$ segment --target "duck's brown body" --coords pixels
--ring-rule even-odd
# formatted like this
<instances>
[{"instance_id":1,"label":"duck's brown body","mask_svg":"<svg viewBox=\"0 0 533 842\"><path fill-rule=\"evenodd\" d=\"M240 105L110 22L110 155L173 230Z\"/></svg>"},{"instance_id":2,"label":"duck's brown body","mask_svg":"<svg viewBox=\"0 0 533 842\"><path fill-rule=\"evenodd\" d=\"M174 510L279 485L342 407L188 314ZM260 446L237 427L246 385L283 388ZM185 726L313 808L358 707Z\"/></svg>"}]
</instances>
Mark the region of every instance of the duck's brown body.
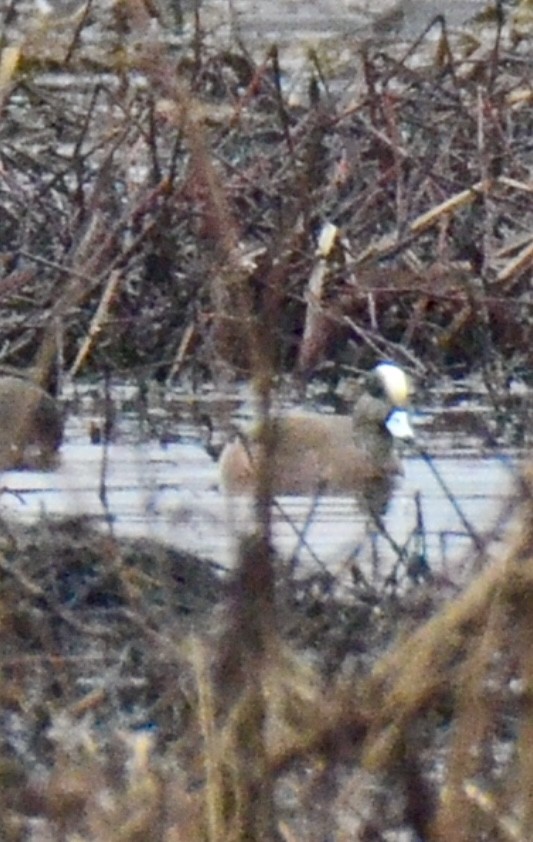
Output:
<instances>
[{"instance_id":1,"label":"duck's brown body","mask_svg":"<svg viewBox=\"0 0 533 842\"><path fill-rule=\"evenodd\" d=\"M55 399L40 387L24 376L8 375L0 375L0 469L25 468L46 468L51 466L62 440L63 430L63 419L61 411Z\"/></svg>"},{"instance_id":2,"label":"duck's brown body","mask_svg":"<svg viewBox=\"0 0 533 842\"><path fill-rule=\"evenodd\" d=\"M383 458L378 461L366 449L356 446L353 433L353 421L351 416L324 416L317 414L302 414L275 420L275 443L268 466L273 482L273 494L310 494L314 493L345 494L362 487L366 483L397 473L401 470L399 461L393 452L383 453ZM256 469L260 459L259 447L253 438L249 442L238 436L224 448L220 461L220 472L224 489L231 494L247 493L253 489L256 478Z\"/></svg>"},{"instance_id":3,"label":"duck's brown body","mask_svg":"<svg viewBox=\"0 0 533 842\"><path fill-rule=\"evenodd\" d=\"M273 494L347 494L356 491L367 492L374 482L390 487L392 478L402 470L393 448L393 438L387 427L388 418L394 410L407 400L407 381L401 370L388 364L395 376L399 372L405 383L405 394L394 391L381 370L375 378L378 387L371 392L362 394L355 404L353 416L330 416L313 413L304 413L277 418L273 425L272 445L267 452L262 450L255 432L237 436L225 446L220 459L220 474L222 487L229 495L252 492L256 485L258 467L263 464L268 471Z\"/></svg>"}]
</instances>

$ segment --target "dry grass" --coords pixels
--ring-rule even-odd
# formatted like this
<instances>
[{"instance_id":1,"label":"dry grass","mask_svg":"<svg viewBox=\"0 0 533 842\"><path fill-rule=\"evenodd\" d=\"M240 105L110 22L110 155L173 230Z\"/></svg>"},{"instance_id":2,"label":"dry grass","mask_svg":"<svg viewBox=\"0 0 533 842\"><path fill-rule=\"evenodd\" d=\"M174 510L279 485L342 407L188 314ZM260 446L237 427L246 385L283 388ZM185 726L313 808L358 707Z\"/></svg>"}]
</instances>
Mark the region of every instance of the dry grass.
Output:
<instances>
[{"instance_id":1,"label":"dry grass","mask_svg":"<svg viewBox=\"0 0 533 842\"><path fill-rule=\"evenodd\" d=\"M87 368L175 377L186 371L201 377L251 373L256 347L269 347L276 368L296 367L306 376L326 359L342 362L347 340L353 340L351 363L367 368L377 354L399 357L422 372L482 370L490 383L501 371L501 381L530 367L531 187L529 180L529 140L531 133L530 53L528 39L512 27L510 10L503 30L491 19L461 40L443 30L440 40L380 49L380 45L348 39L327 44L311 53L302 73L308 84L292 90L284 78L284 58L274 47L253 58L241 43L222 50L199 18L193 35L172 40L140 0L107 6L91 3L84 18L58 29L22 17L3 54L2 205L0 298L11 316L2 320L5 359L26 361L47 326L72 375ZM318 233L325 220L339 226L342 236L326 260L316 253ZM97 40L79 37L87 29L101 33ZM322 262L319 290L312 286Z\"/></svg>"},{"instance_id":2,"label":"dry grass","mask_svg":"<svg viewBox=\"0 0 533 842\"><path fill-rule=\"evenodd\" d=\"M51 48L45 32L31 32L0 69L6 126L40 115L47 139L3 140L5 251L0 295L13 306L12 320L5 318L7 344L13 359L24 359L36 334L44 332L42 366L49 369L59 321L71 372L105 363L115 370L149 364L176 372L188 361L220 375L236 362L253 378L265 446L256 503L256 530L242 539L235 576L226 586L204 562L150 545L121 544L80 524L40 525L26 533L4 526L0 559L1 722L0 836L6 840L87 842L279 840L416 839L461 842L533 838L531 691L533 548L533 472L524 470L516 536L499 559L445 606L437 583L420 585L430 618L409 631L412 593L372 593L372 611L357 585L341 598L317 596L312 583L296 583L270 547L270 398L280 368L292 362L306 372L350 326L360 340L357 362L390 350L416 367L422 357L441 372L449 365L518 372L530 361L531 204L527 157L531 126L531 93L521 38L501 44L500 32L470 55L442 40L420 70L381 52L363 51L361 86L350 89L350 100L331 97L316 55L310 101L290 105L280 84L279 55L271 49L258 67L248 56L200 46L178 58L149 37L148 7L131 1L113 30L122 52L96 55L114 82L102 78L78 99L46 93L34 71L57 61L79 73L88 60L77 28ZM331 255L317 301L304 300L315 263L314 234L323 217L334 217L346 232ZM66 160L60 152L60 125L71 145ZM321 316L304 329L313 305ZM27 294L36 294L27 316Z\"/></svg>"},{"instance_id":3,"label":"dry grass","mask_svg":"<svg viewBox=\"0 0 533 842\"><path fill-rule=\"evenodd\" d=\"M6 532L1 566L2 720L2 839L161 840L320 839L325 827L332 839L401 838L400 831L427 840L529 839L531 835L530 738L531 596L533 577L533 473L525 471L516 533L499 560L480 573L458 597L445 602L436 581L391 596L385 591L372 594L372 611L362 611L369 590L347 589L342 597L317 596L315 584L295 583L259 537L243 540L239 566L228 591L201 561L145 543L115 543L78 522ZM427 619L413 625L413 595L425 599Z\"/></svg>"}]
</instances>

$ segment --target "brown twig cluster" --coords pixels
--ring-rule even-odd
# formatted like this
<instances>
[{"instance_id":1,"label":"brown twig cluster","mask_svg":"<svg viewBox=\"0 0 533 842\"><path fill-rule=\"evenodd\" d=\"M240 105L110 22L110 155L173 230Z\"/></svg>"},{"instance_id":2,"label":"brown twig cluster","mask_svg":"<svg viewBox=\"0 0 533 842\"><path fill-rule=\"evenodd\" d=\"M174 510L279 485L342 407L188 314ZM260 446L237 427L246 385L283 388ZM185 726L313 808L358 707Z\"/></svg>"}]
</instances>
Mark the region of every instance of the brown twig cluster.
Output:
<instances>
[{"instance_id":1,"label":"brown twig cluster","mask_svg":"<svg viewBox=\"0 0 533 842\"><path fill-rule=\"evenodd\" d=\"M88 3L83 16L58 28L34 18L19 37L4 40L2 76L1 185L2 278L4 355L12 361L24 360L45 326L53 324L72 374L87 364L125 371L145 365L166 376L192 366L213 376L228 362L240 374L253 370L257 335L267 335L275 364L309 373L353 340L356 365L402 346L402 353L424 361L425 368L463 372L499 362L509 374L530 367L531 281L531 55L528 41L497 19L457 39L438 18L432 30L439 38L398 47L347 37L322 50L310 52L304 85L292 90L276 47L262 50L256 61L242 43L222 51L205 32L197 15L194 37L169 38L168 24L140 1L107 9ZM325 223L338 228L338 241L326 259L317 245ZM249 342L243 340L243 306L247 313Z\"/></svg>"}]
</instances>

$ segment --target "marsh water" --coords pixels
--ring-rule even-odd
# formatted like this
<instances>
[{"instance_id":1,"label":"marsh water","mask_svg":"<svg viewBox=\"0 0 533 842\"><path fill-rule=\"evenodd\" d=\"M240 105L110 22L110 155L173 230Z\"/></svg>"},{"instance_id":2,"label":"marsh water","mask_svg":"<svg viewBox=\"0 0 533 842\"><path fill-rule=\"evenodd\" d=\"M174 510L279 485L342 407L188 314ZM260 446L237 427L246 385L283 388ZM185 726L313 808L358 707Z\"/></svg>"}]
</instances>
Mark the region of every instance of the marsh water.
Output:
<instances>
[{"instance_id":1,"label":"marsh water","mask_svg":"<svg viewBox=\"0 0 533 842\"><path fill-rule=\"evenodd\" d=\"M199 428L186 416L191 397L182 395L183 409L170 437L150 432L134 411L122 411L115 441L107 447L90 443L88 431L93 411L82 406L70 414L58 469L46 473L10 472L3 474L2 512L7 516L29 521L41 514L52 518L68 515L85 515L119 535L142 535L172 544L229 567L233 564L236 536L250 524L250 501L226 500L218 487L217 467L204 448ZM397 559L398 551L418 529L417 543L412 536L408 551L423 554L433 569L457 568L487 533L504 530L506 506L513 490L518 451L485 450L480 437L472 437L466 428L439 424L437 433L432 429L433 413L421 411L418 418L421 444L433 454L434 464L448 492L415 450L404 450L405 474L399 481L383 522L389 536L379 535L352 497L286 498L278 500L273 511L275 545L284 556L298 558L306 566L335 571L355 564L376 575L382 575ZM201 9L215 32L218 16L242 34L264 45L272 37L281 41L284 62L307 54L310 40L369 29L377 13L386 12L395 3L346 0L340 4L327 0L316 3L281 0L268 4L242 0L205 0ZM445 11L450 24L458 25L476 13L483 4L475 0L460 3L456 0L413 0L402 5L408 33L421 30L436 12ZM72 84L72 78L54 73L54 83ZM474 414L480 411L478 404L469 408ZM27 4L30 16L34 11L33 4Z\"/></svg>"},{"instance_id":2,"label":"marsh water","mask_svg":"<svg viewBox=\"0 0 533 842\"><path fill-rule=\"evenodd\" d=\"M90 443L89 428L97 410L90 400L69 415L59 465L50 472L9 471L3 474L2 517L30 522L37 517L87 516L103 530L112 530L116 536L143 536L186 550L229 569L234 564L236 539L252 523L252 504L245 498L227 499L219 488L217 463L206 453L201 427L191 419L191 396L175 395L170 413L159 407L141 421L139 411L121 407L114 441L107 445ZM419 444L429 451L437 476L415 449L405 446L403 454L404 476L400 477L383 520L387 535L381 533L352 497L282 497L273 506L273 530L275 546L282 556L300 564L305 571L340 573L358 567L367 577L380 579L388 575L398 560L399 547L407 547L407 555L424 557L431 569L456 580L465 564L470 565L476 554L476 544L490 535L492 551L509 525L509 505L513 498L519 451L487 451L464 422L465 415L476 418L485 411L478 405L445 412L418 411L414 417Z\"/></svg>"}]
</instances>

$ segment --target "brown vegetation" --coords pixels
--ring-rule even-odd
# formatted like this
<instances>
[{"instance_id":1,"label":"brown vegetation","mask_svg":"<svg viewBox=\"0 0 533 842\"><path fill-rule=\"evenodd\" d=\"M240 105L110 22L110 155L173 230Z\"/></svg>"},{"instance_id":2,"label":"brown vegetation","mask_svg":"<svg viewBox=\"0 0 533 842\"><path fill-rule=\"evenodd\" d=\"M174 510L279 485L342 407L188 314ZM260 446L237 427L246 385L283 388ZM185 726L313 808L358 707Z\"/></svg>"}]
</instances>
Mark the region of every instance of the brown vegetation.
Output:
<instances>
[{"instance_id":1,"label":"brown vegetation","mask_svg":"<svg viewBox=\"0 0 533 842\"><path fill-rule=\"evenodd\" d=\"M357 341L352 363L387 354L434 372L500 369L502 380L531 366L531 53L524 38L487 24L488 40L422 42L390 54L374 43L349 43L351 79L343 94L335 92L318 53L310 56L308 92L289 100L282 83L283 58L271 47L258 65L243 47L222 51L205 38L198 16L193 42L170 45L156 34L148 6L134 0L116 4L105 42L85 42L81 35L102 10L90 4L60 31L35 23L15 45L5 42L0 65L1 133L2 330L7 356L16 363L33 356L35 336L44 336L38 363L47 373L57 359L74 375L84 366L126 373L147 369L169 378L187 366L216 377L233 369L252 374L259 401L260 440L269 441L271 385L280 370L295 367L305 375L349 337ZM233 581L222 584L217 570L186 555L93 532L83 523L41 524L25 532L3 524L0 551L1 741L0 834L6 842L59 840L259 842L271 840L418 839L431 841L530 840L533 835L531 688L533 545L533 476L523 472L516 536L498 559L446 605L443 582L429 580L376 590L354 572L354 584L339 594L328 579L298 580L270 548L271 477L266 457L259 460L255 531L242 539ZM70 86L52 88L49 75L58 70L74 73ZM318 236L326 219L337 226L326 249Z\"/></svg>"},{"instance_id":2,"label":"brown vegetation","mask_svg":"<svg viewBox=\"0 0 533 842\"><path fill-rule=\"evenodd\" d=\"M80 520L56 526L44 523L25 531L5 527L0 565L2 672L1 834L3 839L164 840L324 839L384 839L402 831L423 840L528 840L531 836L530 735L531 588L533 565L533 476L524 474L515 536L495 563L485 569L462 594L447 600L439 579L377 591L360 578L336 597L326 581L294 579L289 568L273 556L262 534L242 540L238 569L227 591L216 570L191 557L144 542L118 542L94 532Z\"/></svg>"},{"instance_id":3,"label":"brown vegetation","mask_svg":"<svg viewBox=\"0 0 533 842\"><path fill-rule=\"evenodd\" d=\"M52 325L68 368L75 373L85 366L130 372L144 366L164 377L190 367L212 377L226 359L242 374L252 370L257 336L269 337L276 364L308 373L326 356L339 358L344 342L353 339L355 364L367 366L377 352L422 360L425 370L463 372L501 362L507 374L531 368L531 206L530 162L531 110L529 40L495 21L451 41L444 27L438 40L382 50L378 44L347 36L331 46L340 56L336 64L326 50L309 54L306 89L290 92L284 86L283 55L268 49L258 65L242 45L222 52L204 32L200 15L193 38L167 38L141 0L104 9L88 3L85 16L59 28L38 19L21 20L19 38L5 39L2 60L2 274L0 278L5 356L15 363L27 359L46 325ZM317 238L326 220L339 227L341 237L326 258L317 250ZM97 28L98 39L80 36Z\"/></svg>"}]
</instances>

